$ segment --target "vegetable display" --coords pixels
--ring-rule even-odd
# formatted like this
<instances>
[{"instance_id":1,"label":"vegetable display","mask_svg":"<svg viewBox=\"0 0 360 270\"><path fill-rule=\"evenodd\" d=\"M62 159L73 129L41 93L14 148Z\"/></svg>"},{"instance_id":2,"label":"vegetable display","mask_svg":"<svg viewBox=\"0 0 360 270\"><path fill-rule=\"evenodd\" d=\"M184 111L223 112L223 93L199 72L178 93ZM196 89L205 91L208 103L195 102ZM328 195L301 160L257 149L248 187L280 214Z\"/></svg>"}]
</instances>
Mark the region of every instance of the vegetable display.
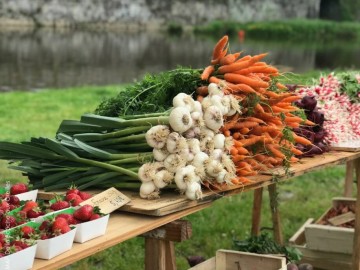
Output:
<instances>
[{"instance_id":1,"label":"vegetable display","mask_svg":"<svg viewBox=\"0 0 360 270\"><path fill-rule=\"evenodd\" d=\"M224 36L215 46L210 65L203 70L179 69L165 73L160 76L148 76L142 81L125 89L117 97L103 102L97 109L98 114L109 114L117 117L92 114L84 114L80 120L63 120L57 132L56 139L40 138L33 138L28 142L18 143L0 142L0 158L12 160L11 168L24 172L29 178L34 187L49 190L62 189L74 184L81 190L90 187L140 188L140 197L149 199L158 197L160 189L176 187L190 199L194 200L202 197L201 184L213 188L221 189L229 184L242 185L252 182L248 177L282 164L286 168L298 160L294 155L304 154L294 146L297 142L307 146L313 145L311 141L294 133L292 129L316 125L311 121L298 117L299 108L292 104L302 97L287 90L287 87L278 82L280 74L276 68L261 61L267 54L241 57L241 53L229 53L228 37ZM189 93L196 93L195 100Z\"/></svg>"},{"instance_id":2,"label":"vegetable display","mask_svg":"<svg viewBox=\"0 0 360 270\"><path fill-rule=\"evenodd\" d=\"M345 81L340 78L346 78L346 76L337 76L333 74L329 74L328 76L320 78L319 84L314 86L299 88L296 92L303 96L313 96L318 101L317 105L324 114L322 117L326 119L324 122L323 126L326 131L325 140L329 145L345 142L360 140L360 103L358 102L360 85L358 80Z\"/></svg>"}]
</instances>

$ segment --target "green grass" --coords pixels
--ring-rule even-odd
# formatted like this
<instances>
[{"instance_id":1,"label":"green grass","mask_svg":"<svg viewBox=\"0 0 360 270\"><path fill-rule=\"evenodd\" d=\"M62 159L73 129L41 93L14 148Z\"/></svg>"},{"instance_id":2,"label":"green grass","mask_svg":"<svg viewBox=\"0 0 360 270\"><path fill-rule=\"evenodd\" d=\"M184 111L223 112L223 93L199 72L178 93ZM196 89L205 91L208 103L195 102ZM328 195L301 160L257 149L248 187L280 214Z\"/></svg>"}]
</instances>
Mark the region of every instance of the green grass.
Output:
<instances>
[{"instance_id":1,"label":"green grass","mask_svg":"<svg viewBox=\"0 0 360 270\"><path fill-rule=\"evenodd\" d=\"M27 140L32 136L53 137L58 126L63 119L79 119L80 115L86 112L92 112L103 98L116 95L121 86L110 86L108 87L86 87L58 90L46 90L32 93L26 92L13 92L0 94L0 124L1 128L0 140L19 142L23 140ZM212 207L191 215L187 219L191 221L193 228L193 237L188 241L176 244L177 265L179 270L188 268L185 256L194 255L213 256L216 250L221 248L232 249L232 238L242 239L249 235L251 223L252 193L248 192L234 196L220 199L213 203ZM279 185L279 198L284 236L287 240L309 217L318 217L329 207L332 197L342 195L344 172L344 166L339 166L313 173L309 173L294 180ZM64 268L68 270L99 270L118 269L135 270L144 268L144 238L134 238L69 266ZM306 84L311 82L312 78L318 78L320 72L312 72L301 76L290 74L283 78L288 83ZM6 162L0 162L0 182L8 179L26 181L18 172L6 169ZM267 192L265 192L262 213L262 225L270 228L271 222Z\"/></svg>"},{"instance_id":2,"label":"green grass","mask_svg":"<svg viewBox=\"0 0 360 270\"><path fill-rule=\"evenodd\" d=\"M237 34L239 30L245 30L246 36L252 39L259 39L263 40L272 39L276 39L280 42L299 41L311 41L316 40L322 43L324 43L330 40L340 42L342 41L347 42L350 40L358 40L360 36L360 24L356 22L340 22L321 20L315 20L293 19L295 20L273 21L242 23L230 21L213 21L207 25L199 26L194 29L195 33L199 34L214 35L218 36L226 34L233 35Z\"/></svg>"}]
</instances>

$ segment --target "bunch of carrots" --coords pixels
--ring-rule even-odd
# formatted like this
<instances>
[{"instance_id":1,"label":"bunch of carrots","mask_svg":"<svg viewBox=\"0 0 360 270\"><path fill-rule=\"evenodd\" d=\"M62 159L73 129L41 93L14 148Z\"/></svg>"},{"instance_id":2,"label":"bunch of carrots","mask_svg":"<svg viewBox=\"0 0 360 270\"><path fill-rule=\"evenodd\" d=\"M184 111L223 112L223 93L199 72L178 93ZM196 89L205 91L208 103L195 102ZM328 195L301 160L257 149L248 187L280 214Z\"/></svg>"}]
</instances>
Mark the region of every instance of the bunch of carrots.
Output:
<instances>
[{"instance_id":1,"label":"bunch of carrots","mask_svg":"<svg viewBox=\"0 0 360 270\"><path fill-rule=\"evenodd\" d=\"M302 98L300 96L288 91L287 87L277 82L277 78L280 74L278 69L261 61L267 55L266 53L253 56L248 55L241 58L241 52L229 53L229 47L228 36L223 36L214 47L211 64L202 71L201 78L205 85L197 88L197 99L201 100L208 95L207 85L215 82L224 93L233 95L239 102L243 111L227 118L221 132L226 136L233 136L233 146L231 150L232 159L236 166L237 178L231 181L235 184L244 184L252 182L248 177L281 165L288 165L299 160L293 155L299 155L303 153L295 148L294 144L299 143L306 145L312 144L308 139L296 135L291 129L304 125L313 125L315 124L296 115L299 109L292 103Z\"/></svg>"}]
</instances>

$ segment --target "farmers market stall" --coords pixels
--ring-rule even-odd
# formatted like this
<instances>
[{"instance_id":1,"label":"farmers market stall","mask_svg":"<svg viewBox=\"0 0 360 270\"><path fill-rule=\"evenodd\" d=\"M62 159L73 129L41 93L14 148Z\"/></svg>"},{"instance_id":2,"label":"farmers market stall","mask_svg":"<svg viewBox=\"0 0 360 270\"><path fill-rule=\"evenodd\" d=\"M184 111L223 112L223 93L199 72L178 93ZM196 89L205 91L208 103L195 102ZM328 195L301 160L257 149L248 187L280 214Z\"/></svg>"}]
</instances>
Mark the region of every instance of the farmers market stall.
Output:
<instances>
[{"instance_id":1,"label":"farmers market stall","mask_svg":"<svg viewBox=\"0 0 360 270\"><path fill-rule=\"evenodd\" d=\"M105 235L92 240L83 244L75 244L71 250L48 261L35 259L34 269L56 269L68 265L88 256L134 237L150 231L163 225L201 210L207 207L211 207L211 202L222 197L234 195L243 192L260 189L267 186L274 185L273 176L269 175L260 175L252 178L254 183L248 184L241 188L231 187L220 192L215 192L207 191L204 195L204 201L190 201L183 196L170 199L165 196L156 200L151 204L146 200L138 198L132 200L130 204L123 207L111 215L107 231ZM314 170L319 170L336 165L351 162L356 164L360 164L360 152L352 152L332 151L328 153L311 158L304 158L301 163L293 165L292 176L298 176ZM358 252L360 247L360 222L358 212L357 214L354 243L353 262L353 269L360 269L360 253ZM165 267L165 260L162 265L159 261L160 268L148 266L146 270L155 269L170 269ZM291 177L283 176L279 176L277 181L286 181L291 179ZM40 198L49 198L52 193L39 193ZM254 219L253 227L259 227L258 223L259 219ZM281 234L280 223L278 223L277 230L277 235ZM174 260L175 257L165 257L169 260ZM254 211L253 218L260 212ZM359 180L359 168L356 174ZM358 192L358 201L360 201L360 192ZM360 205L357 205L357 209L360 209Z\"/></svg>"},{"instance_id":2,"label":"farmers market stall","mask_svg":"<svg viewBox=\"0 0 360 270\"><path fill-rule=\"evenodd\" d=\"M145 269L176 269L173 242L186 240L191 234L188 225L178 219L210 206L214 200L248 191L254 190L252 234L259 234L263 186L269 188L274 237L282 245L281 222L275 201L276 184L311 171L346 163L345 195L351 194L353 168L356 168L358 189L353 258L353 269L360 269L360 172L360 155L358 143L360 139L359 100L360 76L340 79L331 75L321 79L320 85L307 87L281 84L279 80L283 76L277 68L261 61L267 54L241 56L241 52L229 53L228 37L224 35L215 46L209 66L201 70L180 68L154 76L150 75L119 93L117 97L102 102L93 114L83 114L79 120L63 120L53 138L33 138L22 143L0 142L0 158L10 160L10 168L23 171L35 189L39 189L39 199L50 200L49 209L41 209L35 201L21 202L12 195L11 199L18 203L11 206L16 213L8 211L10 206L3 211L1 222L4 233L1 239L10 240L3 248L12 247L15 251L4 258L14 258L22 252L36 249L36 257L49 260L35 260L35 269L50 269L64 266L140 234L145 237ZM45 256L38 251L62 238L67 239L66 248ZM106 224L111 212L107 234L102 233L96 224ZM181 237L167 236L168 231ZM21 243L14 241L20 235Z\"/></svg>"}]
</instances>

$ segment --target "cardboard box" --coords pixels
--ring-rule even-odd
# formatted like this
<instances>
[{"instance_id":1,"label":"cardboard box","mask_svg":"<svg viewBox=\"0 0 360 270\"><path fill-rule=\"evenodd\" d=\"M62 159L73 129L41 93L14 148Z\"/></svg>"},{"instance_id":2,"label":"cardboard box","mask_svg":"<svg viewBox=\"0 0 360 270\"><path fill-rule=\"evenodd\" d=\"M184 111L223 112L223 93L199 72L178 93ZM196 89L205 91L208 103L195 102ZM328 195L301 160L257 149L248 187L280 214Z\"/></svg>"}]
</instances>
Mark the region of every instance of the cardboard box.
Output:
<instances>
[{"instance_id":1,"label":"cardboard box","mask_svg":"<svg viewBox=\"0 0 360 270\"><path fill-rule=\"evenodd\" d=\"M22 270L31 269L33 266L34 261L35 257L35 253L37 248L36 244L32 246L15 253L4 257L0 258L0 269L3 270Z\"/></svg>"},{"instance_id":2,"label":"cardboard box","mask_svg":"<svg viewBox=\"0 0 360 270\"><path fill-rule=\"evenodd\" d=\"M36 253L35 257L41 259L50 259L67 251L71 249L73 244L74 238L76 233L76 229L75 226L72 230L66 233L53 238L48 239L44 240L38 240L37 242L37 246Z\"/></svg>"},{"instance_id":3,"label":"cardboard box","mask_svg":"<svg viewBox=\"0 0 360 270\"><path fill-rule=\"evenodd\" d=\"M305 236L308 249L329 252L349 254L352 254L353 249L354 229L352 228L348 228L338 227L330 225L320 225L319 222L324 219L324 218L331 208L330 208L317 220L315 224L309 224L305 226ZM347 205L354 205L357 201L353 198L333 198L333 207L337 207L341 203Z\"/></svg>"},{"instance_id":4,"label":"cardboard box","mask_svg":"<svg viewBox=\"0 0 360 270\"><path fill-rule=\"evenodd\" d=\"M218 250L215 257L212 258L189 269L190 270L249 270L286 270L286 260L284 257L280 257L269 255L258 254L228 250Z\"/></svg>"},{"instance_id":5,"label":"cardboard box","mask_svg":"<svg viewBox=\"0 0 360 270\"><path fill-rule=\"evenodd\" d=\"M300 262L303 263L308 263L312 265L316 268L331 270L352 270L352 255L343 253L330 252L326 251L314 250L310 249L307 244L307 240L305 237L305 228L310 225L314 223L314 219L310 218L303 225L290 239L289 242L290 246L294 247L300 250L303 256Z\"/></svg>"}]
</instances>

